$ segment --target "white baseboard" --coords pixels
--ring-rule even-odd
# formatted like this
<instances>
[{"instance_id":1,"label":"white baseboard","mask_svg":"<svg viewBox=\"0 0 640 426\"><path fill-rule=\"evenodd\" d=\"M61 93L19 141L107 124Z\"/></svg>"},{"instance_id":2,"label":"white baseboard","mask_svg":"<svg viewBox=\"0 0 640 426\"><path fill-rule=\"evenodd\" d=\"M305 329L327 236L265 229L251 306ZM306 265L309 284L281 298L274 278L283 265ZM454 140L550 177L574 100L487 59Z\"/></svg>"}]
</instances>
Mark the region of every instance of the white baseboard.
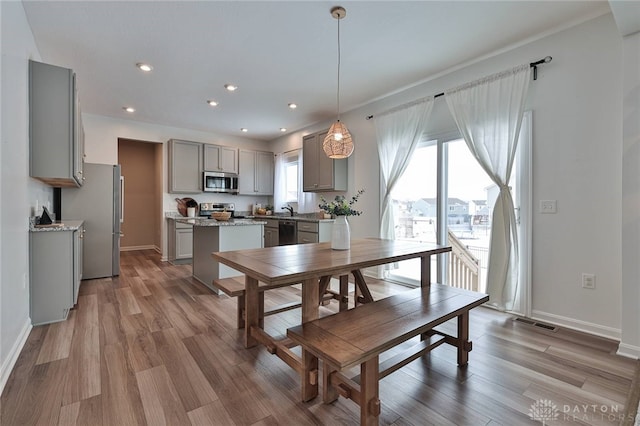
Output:
<instances>
[{"instance_id":1,"label":"white baseboard","mask_svg":"<svg viewBox=\"0 0 640 426\"><path fill-rule=\"evenodd\" d=\"M3 391L12 370L16 363L20 353L26 342L32 328L31 319L28 318L16 341L10 351L6 360L2 364L0 368L0 394Z\"/></svg>"},{"instance_id":2,"label":"white baseboard","mask_svg":"<svg viewBox=\"0 0 640 426\"><path fill-rule=\"evenodd\" d=\"M532 319L557 325L571 329L584 332L614 340L620 341L621 337L621 330L616 328L608 327L571 318L543 312L537 310L533 310L531 315Z\"/></svg>"},{"instance_id":3,"label":"white baseboard","mask_svg":"<svg viewBox=\"0 0 640 426\"><path fill-rule=\"evenodd\" d=\"M617 354L626 357L634 359L640 359L640 347L626 344L624 343L620 343L618 349Z\"/></svg>"}]
</instances>

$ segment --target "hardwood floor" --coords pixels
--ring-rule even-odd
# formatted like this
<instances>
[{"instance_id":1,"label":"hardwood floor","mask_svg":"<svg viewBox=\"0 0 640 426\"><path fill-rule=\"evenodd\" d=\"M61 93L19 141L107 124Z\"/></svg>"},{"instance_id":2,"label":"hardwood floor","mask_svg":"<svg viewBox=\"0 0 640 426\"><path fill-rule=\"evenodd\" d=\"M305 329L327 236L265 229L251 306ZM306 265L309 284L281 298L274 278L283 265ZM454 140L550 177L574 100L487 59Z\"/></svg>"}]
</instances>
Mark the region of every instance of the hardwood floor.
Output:
<instances>
[{"instance_id":1,"label":"hardwood floor","mask_svg":"<svg viewBox=\"0 0 640 426\"><path fill-rule=\"evenodd\" d=\"M120 278L83 281L77 306L65 322L34 327L1 396L1 426L24 425L336 425L358 424L358 406L342 398L332 405L323 405L320 397L308 403L299 402L299 379L293 370L263 348L244 349L241 332L235 328L236 299L216 295L190 278L190 265L174 266L162 261L155 251L122 252ZM534 425L532 418L549 425L581 425L624 424L633 425L640 385L640 362L615 356L616 342L564 329L553 331L514 321L512 316L479 307L471 312L470 334L474 346L467 369L457 368L455 350L445 344L380 381L382 406L381 425ZM283 334L300 319L299 309L265 318L265 328L272 334ZM300 290L294 287L266 292L266 305L276 305L297 300ZM371 283L374 299L401 291L405 288L384 282ZM321 310L326 313L338 310L335 300ZM444 328L453 333L456 325L447 323ZM636 400L626 405L627 398Z\"/></svg>"}]
</instances>

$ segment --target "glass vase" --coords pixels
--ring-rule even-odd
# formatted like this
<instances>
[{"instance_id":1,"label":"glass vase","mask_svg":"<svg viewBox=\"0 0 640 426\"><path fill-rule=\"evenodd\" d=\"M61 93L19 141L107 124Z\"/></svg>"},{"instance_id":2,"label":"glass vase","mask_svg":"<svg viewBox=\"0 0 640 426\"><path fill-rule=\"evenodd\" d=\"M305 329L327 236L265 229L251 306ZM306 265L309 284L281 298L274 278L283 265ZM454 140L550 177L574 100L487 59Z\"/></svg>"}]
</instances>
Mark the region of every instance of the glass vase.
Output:
<instances>
[{"instance_id":1,"label":"glass vase","mask_svg":"<svg viewBox=\"0 0 640 426\"><path fill-rule=\"evenodd\" d=\"M348 221L346 216L341 215L336 217L335 221L332 228L331 241L331 248L335 250L346 250L350 249L350 229Z\"/></svg>"}]
</instances>

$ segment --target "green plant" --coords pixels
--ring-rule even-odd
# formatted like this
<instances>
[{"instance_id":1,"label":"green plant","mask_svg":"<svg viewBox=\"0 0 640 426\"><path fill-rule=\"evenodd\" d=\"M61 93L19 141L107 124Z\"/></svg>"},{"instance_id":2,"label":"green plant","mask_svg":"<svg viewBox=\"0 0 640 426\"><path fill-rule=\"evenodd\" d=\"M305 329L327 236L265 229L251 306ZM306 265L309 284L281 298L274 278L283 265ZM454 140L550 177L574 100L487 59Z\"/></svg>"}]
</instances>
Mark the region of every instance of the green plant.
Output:
<instances>
[{"instance_id":1,"label":"green plant","mask_svg":"<svg viewBox=\"0 0 640 426\"><path fill-rule=\"evenodd\" d=\"M320 199L322 201L319 205L320 209L334 216L357 216L362 214L362 211L355 210L352 206L357 202L360 196L364 193L364 189L358 190L357 194L348 199L343 195L336 195L333 201L328 202L322 195Z\"/></svg>"}]
</instances>

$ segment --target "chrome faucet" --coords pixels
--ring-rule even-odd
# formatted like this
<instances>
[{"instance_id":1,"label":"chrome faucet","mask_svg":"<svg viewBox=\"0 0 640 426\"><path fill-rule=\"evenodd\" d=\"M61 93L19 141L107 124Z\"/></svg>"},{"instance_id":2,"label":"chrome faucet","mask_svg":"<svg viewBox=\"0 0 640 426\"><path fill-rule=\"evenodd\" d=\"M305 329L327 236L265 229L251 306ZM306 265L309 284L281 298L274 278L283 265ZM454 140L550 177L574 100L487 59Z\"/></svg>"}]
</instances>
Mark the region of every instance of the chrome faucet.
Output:
<instances>
[{"instance_id":1,"label":"chrome faucet","mask_svg":"<svg viewBox=\"0 0 640 426\"><path fill-rule=\"evenodd\" d=\"M285 209L289 211L290 212L290 216L292 216L293 218L294 214L293 207L290 206L290 205L286 205L288 206L284 206L280 208Z\"/></svg>"}]
</instances>

